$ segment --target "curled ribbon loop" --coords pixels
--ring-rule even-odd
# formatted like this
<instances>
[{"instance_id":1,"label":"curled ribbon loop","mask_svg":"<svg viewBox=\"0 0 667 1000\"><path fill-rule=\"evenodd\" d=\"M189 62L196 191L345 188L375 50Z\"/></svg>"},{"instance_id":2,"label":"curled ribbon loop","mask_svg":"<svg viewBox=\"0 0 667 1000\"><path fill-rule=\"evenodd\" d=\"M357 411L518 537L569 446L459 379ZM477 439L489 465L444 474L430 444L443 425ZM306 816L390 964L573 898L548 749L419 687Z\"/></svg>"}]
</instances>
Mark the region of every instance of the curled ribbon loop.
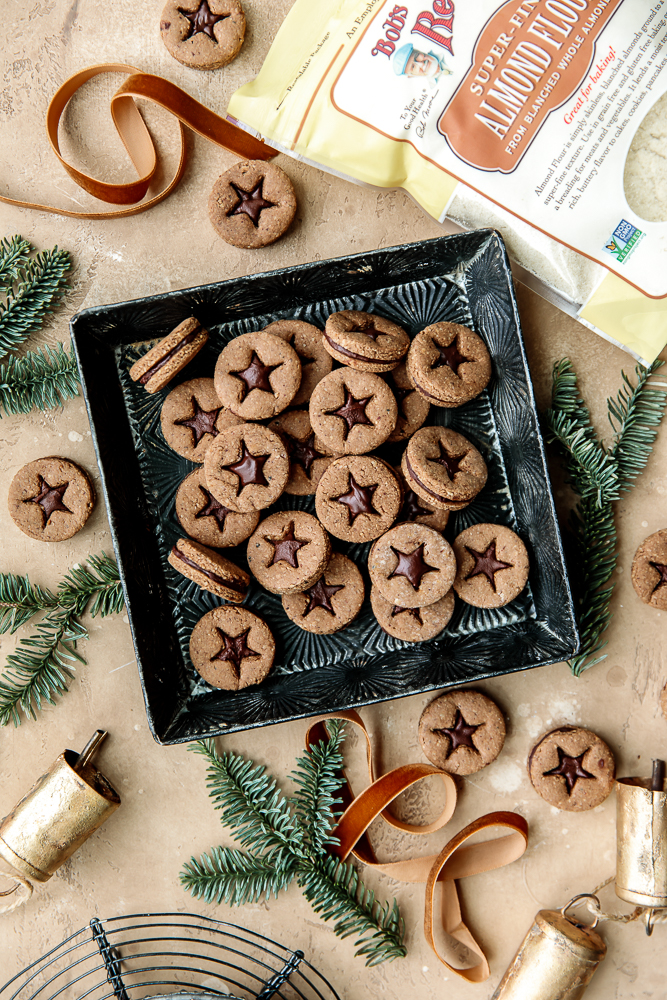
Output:
<instances>
[{"instance_id":1,"label":"curled ribbon loop","mask_svg":"<svg viewBox=\"0 0 667 1000\"><path fill-rule=\"evenodd\" d=\"M440 830L452 817L456 804L456 785L449 774L429 764L416 763L400 766L376 779L374 771L371 740L364 723L355 710L319 718L312 723L306 735L306 747L328 738L323 723L326 719L343 719L357 726L365 737L370 784L355 798L347 781L343 788L343 801L346 807L331 835L340 841L330 852L343 862L351 854L363 863L400 881L426 884L424 928L427 940L440 961L450 970L471 983L483 982L489 975L489 967L484 953L463 921L455 880L496 869L517 860L524 852L527 844L528 828L526 821L518 814L507 812L490 813L474 821L453 837L438 855L379 864L366 834L371 823L379 816L395 828L411 833L426 834ZM416 782L434 775L439 776L445 786L446 800L443 812L433 823L417 826L405 823L392 816L387 807L400 794ZM442 909L444 930L479 960L471 967L462 969L451 966L439 952L434 937L434 909L436 884L442 882ZM503 836L480 843L466 844L479 831L499 827L512 831Z\"/></svg>"},{"instance_id":2,"label":"curled ribbon loop","mask_svg":"<svg viewBox=\"0 0 667 1000\"><path fill-rule=\"evenodd\" d=\"M14 871L10 872L0 869L0 879L6 879L15 883L9 888L4 890L0 890L0 915L11 912L26 903L33 893L33 887L32 883ZM4 902L5 898L10 901Z\"/></svg>"},{"instance_id":3,"label":"curled ribbon loop","mask_svg":"<svg viewBox=\"0 0 667 1000\"><path fill-rule=\"evenodd\" d=\"M76 218L102 219L119 218L143 212L160 202L172 192L182 177L186 161L185 126L212 142L244 158L267 160L277 155L275 150L200 103L178 87L161 77L143 73L130 65L113 63L89 67L75 74L63 83L50 102L46 118L46 130L53 152L72 179L91 195L106 203L132 206L113 211L97 212L75 211L0 196L0 201L20 207L33 209ZM115 184L99 180L79 170L65 160L60 151L58 129L63 112L74 94L89 80L104 73L127 73L128 77L111 99L110 108L115 127L138 174L138 179L129 183ZM142 202L157 172L158 160L153 141L135 102L135 97L150 100L178 118L180 131L180 158L174 174L161 190Z\"/></svg>"}]
</instances>

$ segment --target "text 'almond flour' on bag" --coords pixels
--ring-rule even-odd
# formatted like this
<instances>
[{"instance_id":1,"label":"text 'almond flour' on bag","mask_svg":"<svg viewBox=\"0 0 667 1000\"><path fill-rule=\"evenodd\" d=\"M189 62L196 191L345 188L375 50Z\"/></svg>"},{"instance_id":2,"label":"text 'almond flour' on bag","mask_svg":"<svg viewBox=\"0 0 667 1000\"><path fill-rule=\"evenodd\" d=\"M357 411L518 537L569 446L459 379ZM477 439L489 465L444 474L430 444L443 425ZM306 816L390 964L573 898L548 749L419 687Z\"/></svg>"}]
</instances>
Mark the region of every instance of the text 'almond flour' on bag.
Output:
<instances>
[{"instance_id":1,"label":"text 'almond flour' on bag","mask_svg":"<svg viewBox=\"0 0 667 1000\"><path fill-rule=\"evenodd\" d=\"M473 5L460 0L297 0L280 30L258 77L234 94L228 117L287 153L351 180L381 187L402 187L433 217L441 222L449 215L466 224L500 227L518 261L557 291L569 312L646 362L652 361L667 341L667 221L648 221L633 210L633 188L651 183L643 175L627 178L626 159L643 120L667 92L667 0L478 0ZM656 187L657 217L667 219L667 207Z\"/></svg>"}]
</instances>

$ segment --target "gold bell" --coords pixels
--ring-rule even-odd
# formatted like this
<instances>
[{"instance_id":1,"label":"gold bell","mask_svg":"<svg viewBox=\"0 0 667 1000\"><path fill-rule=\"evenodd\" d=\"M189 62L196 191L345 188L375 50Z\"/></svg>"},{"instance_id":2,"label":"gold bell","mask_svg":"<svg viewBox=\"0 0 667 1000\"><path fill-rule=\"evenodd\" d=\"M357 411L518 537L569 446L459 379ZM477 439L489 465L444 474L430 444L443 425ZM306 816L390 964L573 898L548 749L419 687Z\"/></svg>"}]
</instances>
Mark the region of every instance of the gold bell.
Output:
<instances>
[{"instance_id":1,"label":"gold bell","mask_svg":"<svg viewBox=\"0 0 667 1000\"><path fill-rule=\"evenodd\" d=\"M98 729L80 754L67 748L0 824L0 857L25 878L45 883L54 873L108 817L120 804L120 797L105 776L94 767L91 759L108 733Z\"/></svg>"},{"instance_id":2,"label":"gold bell","mask_svg":"<svg viewBox=\"0 0 667 1000\"><path fill-rule=\"evenodd\" d=\"M653 764L653 774L651 778L631 777L619 779L616 784L617 798L617 866L615 890L619 897L638 906L654 908L667 907L667 793L664 789L665 781L665 762L657 759ZM650 933L650 921L647 927Z\"/></svg>"},{"instance_id":3,"label":"gold bell","mask_svg":"<svg viewBox=\"0 0 667 1000\"><path fill-rule=\"evenodd\" d=\"M599 905L597 898L591 894L579 894L560 910L540 910L536 916L533 924L490 1000L579 1000L606 953L606 944L594 930L598 921L597 916L591 925L582 924L567 916L567 910L582 898L592 898Z\"/></svg>"}]
</instances>

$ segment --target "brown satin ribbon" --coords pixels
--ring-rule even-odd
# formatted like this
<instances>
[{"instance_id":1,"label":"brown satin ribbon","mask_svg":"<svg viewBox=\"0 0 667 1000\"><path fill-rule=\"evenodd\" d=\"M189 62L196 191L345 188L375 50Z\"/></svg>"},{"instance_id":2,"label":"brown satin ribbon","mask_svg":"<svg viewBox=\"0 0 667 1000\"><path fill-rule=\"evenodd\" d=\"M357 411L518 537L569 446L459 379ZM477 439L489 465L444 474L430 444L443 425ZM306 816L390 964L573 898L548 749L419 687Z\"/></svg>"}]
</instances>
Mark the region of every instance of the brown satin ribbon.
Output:
<instances>
[{"instance_id":1,"label":"brown satin ribbon","mask_svg":"<svg viewBox=\"0 0 667 1000\"><path fill-rule=\"evenodd\" d=\"M107 203L133 206L114 211L96 212L74 211L0 196L0 201L22 208L28 208L76 218L101 219L120 218L146 211L167 197L174 189L182 177L186 164L185 126L212 142L243 158L267 160L277 155L275 150L195 100L183 90L161 77L144 73L126 64L104 64L83 69L66 80L51 100L46 117L46 129L53 151L64 168L78 185L98 199ZM137 172L138 180L122 184L114 184L96 179L72 166L61 155L58 138L58 126L65 108L78 89L95 76L110 72L130 74L111 99L110 110L117 131ZM157 154L153 141L135 102L135 97L150 100L178 118L180 130L180 158L175 173L162 189L142 202L149 190L158 166Z\"/></svg>"},{"instance_id":2,"label":"brown satin ribbon","mask_svg":"<svg viewBox=\"0 0 667 1000\"><path fill-rule=\"evenodd\" d=\"M355 798L347 781L343 789L344 812L332 833L340 844L331 848L331 853L343 861L351 854L363 863L400 881L426 883L424 928L426 938L440 961L451 971L471 983L481 983L489 977L489 967L485 955L462 919L456 880L502 867L521 857L527 845L528 829L525 819L518 814L507 812L492 812L471 823L450 840L438 855L379 864L366 834L368 827L379 815L396 829L415 834L432 833L442 828L452 816L456 805L456 787L450 775L431 765L416 763L401 766L376 779L374 772L371 740L364 723L355 710L318 718L310 725L306 737L306 747L328 738L323 722L327 719L344 719L360 728L365 738L370 784ZM392 816L387 807L402 792L421 779L437 774L445 784L446 800L444 811L434 823L418 826L404 823ZM472 968L461 969L451 966L439 952L434 936L434 912L436 884L442 882L442 921L445 932L466 947L478 960ZM497 827L511 832L481 843L467 844L468 840L480 831Z\"/></svg>"}]
</instances>

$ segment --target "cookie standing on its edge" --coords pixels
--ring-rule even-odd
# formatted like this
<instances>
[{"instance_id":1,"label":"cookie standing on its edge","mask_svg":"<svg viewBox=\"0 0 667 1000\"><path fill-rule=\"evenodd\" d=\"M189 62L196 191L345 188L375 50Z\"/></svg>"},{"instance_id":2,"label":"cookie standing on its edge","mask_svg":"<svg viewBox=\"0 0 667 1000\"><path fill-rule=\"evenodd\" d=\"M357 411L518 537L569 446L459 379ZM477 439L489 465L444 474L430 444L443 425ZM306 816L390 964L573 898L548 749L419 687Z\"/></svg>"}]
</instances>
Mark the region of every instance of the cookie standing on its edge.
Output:
<instances>
[{"instance_id":1,"label":"cookie standing on its edge","mask_svg":"<svg viewBox=\"0 0 667 1000\"><path fill-rule=\"evenodd\" d=\"M632 565L631 576L633 586L640 599L646 604L662 610L667 610L667 529L662 529L647 537L638 548L635 554Z\"/></svg>"},{"instance_id":2,"label":"cookie standing on its edge","mask_svg":"<svg viewBox=\"0 0 667 1000\"><path fill-rule=\"evenodd\" d=\"M58 457L45 457L31 462L19 470L11 482L8 495L8 506L10 515L18 528L29 537L46 542L56 542L70 538L82 528L93 510L95 498L92 484L86 472L72 461Z\"/></svg>"},{"instance_id":3,"label":"cookie standing on its edge","mask_svg":"<svg viewBox=\"0 0 667 1000\"><path fill-rule=\"evenodd\" d=\"M606 743L593 732L580 727L566 726L547 732L531 750L528 760L528 771L531 782L536 792L551 805L559 809L571 811L583 811L591 809L600 804L608 797L614 785L615 761L612 752Z\"/></svg>"},{"instance_id":4,"label":"cookie standing on its edge","mask_svg":"<svg viewBox=\"0 0 667 1000\"><path fill-rule=\"evenodd\" d=\"M477 690L457 690L437 697L424 710L419 721L419 738L424 754L433 764L452 774L465 775L475 773L496 759L503 747L506 733L504 718L496 704L487 696Z\"/></svg>"},{"instance_id":5,"label":"cookie standing on its edge","mask_svg":"<svg viewBox=\"0 0 667 1000\"><path fill-rule=\"evenodd\" d=\"M204 329L195 317L189 317L172 330L169 334L131 366L129 372L130 378L144 386L147 392L151 394L161 389L195 357L208 341L208 331Z\"/></svg>"},{"instance_id":6,"label":"cookie standing on its edge","mask_svg":"<svg viewBox=\"0 0 667 1000\"><path fill-rule=\"evenodd\" d=\"M247 573L220 554L190 539L179 539L172 548L168 557L169 564L183 576L196 583L199 587L235 604L242 603L247 594L250 579Z\"/></svg>"}]
</instances>

